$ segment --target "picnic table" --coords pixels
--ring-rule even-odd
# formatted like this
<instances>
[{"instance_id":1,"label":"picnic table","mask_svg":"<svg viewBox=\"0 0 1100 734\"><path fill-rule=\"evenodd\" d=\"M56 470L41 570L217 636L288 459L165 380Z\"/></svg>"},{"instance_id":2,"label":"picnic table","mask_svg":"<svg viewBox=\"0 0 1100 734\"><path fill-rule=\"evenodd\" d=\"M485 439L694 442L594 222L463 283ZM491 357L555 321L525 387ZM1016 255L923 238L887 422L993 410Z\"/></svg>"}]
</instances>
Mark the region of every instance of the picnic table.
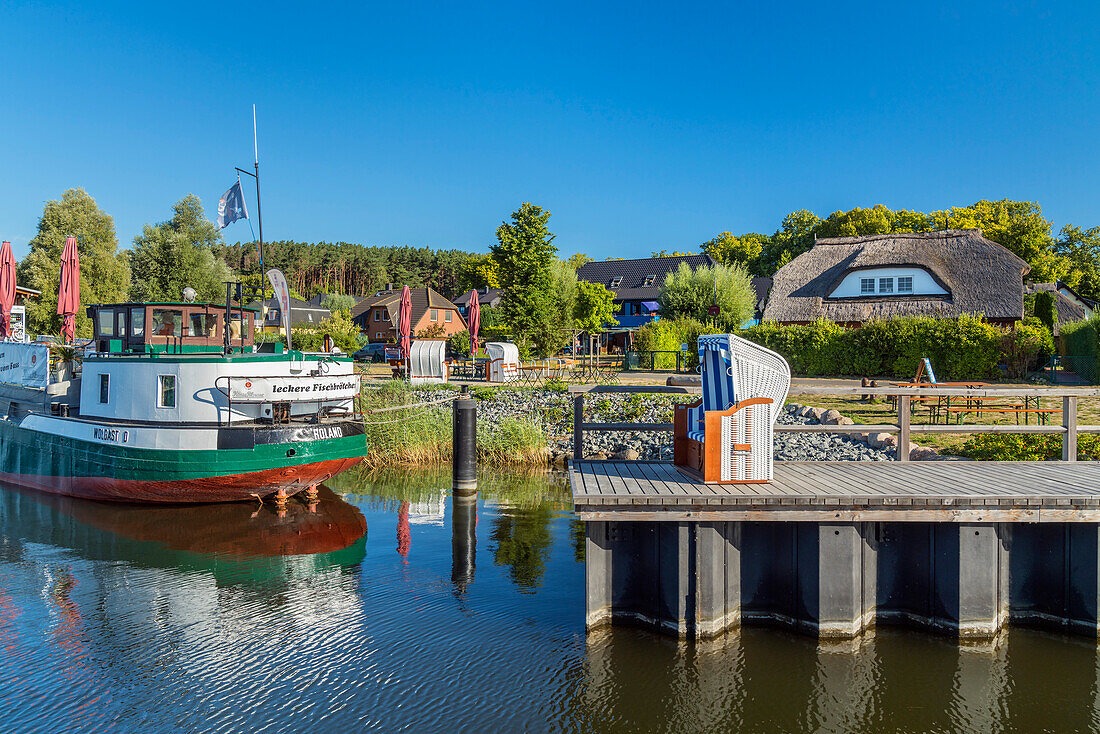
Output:
<instances>
[{"instance_id":1,"label":"picnic table","mask_svg":"<svg viewBox=\"0 0 1100 734\"><path fill-rule=\"evenodd\" d=\"M1026 396L1021 399L1011 399L1007 402L1001 402L996 399L985 399L979 396L943 396L928 395L911 397L912 410L922 406L926 408L933 423L937 422L942 414L945 423L949 424L953 415L960 424L967 413L988 414L1013 415L1018 426L1022 415L1026 426L1032 414L1042 424L1046 424L1051 414L1060 412L1060 409L1040 408L1039 396ZM988 386L988 382L974 381L958 381L956 382L905 382L891 383L896 387L915 387L924 388L947 387L964 387L968 389L976 389ZM896 396L891 401L896 408Z\"/></svg>"}]
</instances>

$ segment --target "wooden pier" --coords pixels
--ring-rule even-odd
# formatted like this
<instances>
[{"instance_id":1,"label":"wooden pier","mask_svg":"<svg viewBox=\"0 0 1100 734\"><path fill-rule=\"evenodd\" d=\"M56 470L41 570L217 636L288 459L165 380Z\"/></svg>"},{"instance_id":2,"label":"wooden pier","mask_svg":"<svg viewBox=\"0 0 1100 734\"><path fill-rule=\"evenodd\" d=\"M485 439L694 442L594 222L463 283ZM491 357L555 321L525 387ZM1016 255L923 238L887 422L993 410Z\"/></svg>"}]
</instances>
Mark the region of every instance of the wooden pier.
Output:
<instances>
[{"instance_id":1,"label":"wooden pier","mask_svg":"<svg viewBox=\"0 0 1100 734\"><path fill-rule=\"evenodd\" d=\"M991 638L1011 621L1100 635L1100 462L1076 462L1077 432L1100 432L1100 427L1076 425L1076 398L1100 396L1092 389L1047 389L1042 395L1064 398L1062 426L992 426L1000 431L1062 433L1065 462L776 462L774 481L766 484L704 485L665 462L575 460L570 473L575 512L586 525L586 622L589 627L618 623L643 624L679 636L707 637L747 623L781 624L825 637L854 637L876 623L911 624L966 638ZM583 397L588 392L644 392L646 388L586 387L575 389L577 436L588 430L666 430L665 425L593 424L583 422ZM859 393L900 394L898 424L872 427L906 436L925 427L908 425L908 398L922 390L854 388ZM868 426L782 426L786 430L864 432ZM952 432L989 432L990 426L952 426ZM692 392L683 388L658 388L656 392Z\"/></svg>"}]
</instances>

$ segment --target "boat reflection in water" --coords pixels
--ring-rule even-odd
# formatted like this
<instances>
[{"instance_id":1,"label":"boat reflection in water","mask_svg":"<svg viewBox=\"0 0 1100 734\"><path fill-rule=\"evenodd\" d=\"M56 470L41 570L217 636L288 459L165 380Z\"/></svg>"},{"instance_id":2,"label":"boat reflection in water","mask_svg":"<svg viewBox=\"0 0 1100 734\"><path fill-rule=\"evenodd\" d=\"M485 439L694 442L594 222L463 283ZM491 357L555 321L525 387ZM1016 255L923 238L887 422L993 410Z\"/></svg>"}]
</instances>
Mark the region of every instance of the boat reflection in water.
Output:
<instances>
[{"instance_id":1,"label":"boat reflection in water","mask_svg":"<svg viewBox=\"0 0 1100 734\"><path fill-rule=\"evenodd\" d=\"M281 512L271 503L230 503L165 506L103 502L44 494L0 484L0 527L8 538L21 538L23 547L28 541L71 549L88 560L120 560L142 567L207 569L214 571L221 581L228 581L237 570L256 580L271 571L301 571L331 565L348 566L360 562L365 555L366 521L361 512L324 487L319 488L318 501L309 504L294 499Z\"/></svg>"}]
</instances>

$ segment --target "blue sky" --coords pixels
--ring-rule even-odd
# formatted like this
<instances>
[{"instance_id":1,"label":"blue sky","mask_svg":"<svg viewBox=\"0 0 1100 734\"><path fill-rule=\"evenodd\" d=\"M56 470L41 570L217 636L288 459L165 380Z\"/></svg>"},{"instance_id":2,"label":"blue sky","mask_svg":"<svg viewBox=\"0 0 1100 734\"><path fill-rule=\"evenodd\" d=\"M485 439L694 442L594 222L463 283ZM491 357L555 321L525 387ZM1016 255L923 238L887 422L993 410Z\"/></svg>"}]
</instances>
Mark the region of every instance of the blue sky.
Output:
<instances>
[{"instance_id":1,"label":"blue sky","mask_svg":"<svg viewBox=\"0 0 1100 734\"><path fill-rule=\"evenodd\" d=\"M809 208L819 214L873 204L924 210L1005 197L1038 201L1056 224L1100 225L1100 4L1094 3L567 3L241 3L10 3L0 2L0 232L22 257L46 200L83 185L114 218L124 248L145 223L168 219L171 204L190 191L201 197L212 218L218 197L252 161L251 103L258 104L265 238L487 249L496 226L524 200L548 208L562 254L580 251L596 257L645 256L655 249L692 250L720 230L772 232L792 209ZM226 229L227 240L249 239L246 223Z\"/></svg>"}]
</instances>

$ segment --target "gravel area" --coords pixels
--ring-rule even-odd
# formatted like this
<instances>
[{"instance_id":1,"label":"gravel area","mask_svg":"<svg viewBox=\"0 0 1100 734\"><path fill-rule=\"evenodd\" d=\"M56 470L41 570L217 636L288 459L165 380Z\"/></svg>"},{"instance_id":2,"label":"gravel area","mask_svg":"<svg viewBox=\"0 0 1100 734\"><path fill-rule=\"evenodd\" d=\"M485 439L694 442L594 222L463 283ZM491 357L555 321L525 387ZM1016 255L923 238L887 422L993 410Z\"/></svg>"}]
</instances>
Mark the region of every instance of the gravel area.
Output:
<instances>
[{"instance_id":1,"label":"gravel area","mask_svg":"<svg viewBox=\"0 0 1100 734\"><path fill-rule=\"evenodd\" d=\"M572 455L572 408L570 396L565 392L482 388L472 391L476 400L479 423L494 422L509 418L529 419L538 423L545 432L551 460ZM774 457L778 460L797 461L831 460L836 461L892 461L896 450L892 447L878 449L846 434L776 433ZM671 423L674 404L678 395L590 394L586 399L586 422ZM638 458L648 460L672 460L671 432L590 432L585 435L584 448L585 456L600 455L604 458ZM786 406L776 422L785 425L803 424L816 425L820 422L812 417L795 416L793 406ZM418 391L417 399L430 400L454 394L457 390Z\"/></svg>"}]
</instances>

